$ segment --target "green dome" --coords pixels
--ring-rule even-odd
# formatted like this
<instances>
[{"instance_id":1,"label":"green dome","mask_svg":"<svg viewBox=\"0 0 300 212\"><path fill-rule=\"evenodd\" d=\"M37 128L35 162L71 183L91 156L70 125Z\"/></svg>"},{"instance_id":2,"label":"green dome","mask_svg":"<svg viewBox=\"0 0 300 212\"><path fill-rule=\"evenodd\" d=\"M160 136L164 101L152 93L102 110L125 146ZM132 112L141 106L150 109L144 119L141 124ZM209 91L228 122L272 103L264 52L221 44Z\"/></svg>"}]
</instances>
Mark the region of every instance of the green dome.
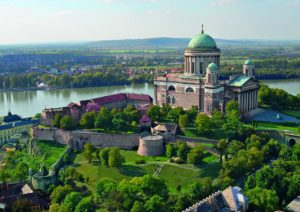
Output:
<instances>
[{"instance_id":1,"label":"green dome","mask_svg":"<svg viewBox=\"0 0 300 212\"><path fill-rule=\"evenodd\" d=\"M252 60L246 60L245 63L245 65L248 65L253 66L254 64Z\"/></svg>"},{"instance_id":2,"label":"green dome","mask_svg":"<svg viewBox=\"0 0 300 212\"><path fill-rule=\"evenodd\" d=\"M218 71L218 67L215 63L211 63L208 65L208 69L212 71Z\"/></svg>"},{"instance_id":3,"label":"green dome","mask_svg":"<svg viewBox=\"0 0 300 212\"><path fill-rule=\"evenodd\" d=\"M206 34L201 33L192 38L188 46L188 48L193 49L215 49L217 48L215 40L210 36Z\"/></svg>"}]
</instances>

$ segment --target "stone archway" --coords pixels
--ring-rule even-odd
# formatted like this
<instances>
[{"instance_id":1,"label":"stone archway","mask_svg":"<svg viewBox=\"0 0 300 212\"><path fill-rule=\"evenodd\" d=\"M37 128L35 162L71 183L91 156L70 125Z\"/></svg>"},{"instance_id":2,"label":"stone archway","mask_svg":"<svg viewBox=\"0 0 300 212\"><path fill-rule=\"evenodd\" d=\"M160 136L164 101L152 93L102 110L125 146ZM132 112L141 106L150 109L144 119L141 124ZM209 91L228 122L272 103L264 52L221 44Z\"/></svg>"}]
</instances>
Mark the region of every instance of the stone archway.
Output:
<instances>
[{"instance_id":1,"label":"stone archway","mask_svg":"<svg viewBox=\"0 0 300 212\"><path fill-rule=\"evenodd\" d=\"M290 139L288 142L288 146L292 148L296 143L295 139Z\"/></svg>"}]
</instances>

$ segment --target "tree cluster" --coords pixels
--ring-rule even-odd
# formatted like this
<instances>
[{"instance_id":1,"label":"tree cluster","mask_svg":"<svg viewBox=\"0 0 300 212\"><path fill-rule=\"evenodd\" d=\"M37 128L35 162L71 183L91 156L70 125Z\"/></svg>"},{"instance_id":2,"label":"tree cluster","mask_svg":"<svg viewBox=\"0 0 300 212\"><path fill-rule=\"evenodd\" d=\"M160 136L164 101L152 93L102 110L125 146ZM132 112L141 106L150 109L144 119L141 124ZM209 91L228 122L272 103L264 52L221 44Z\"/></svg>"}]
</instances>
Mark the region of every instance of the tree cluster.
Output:
<instances>
[{"instance_id":1,"label":"tree cluster","mask_svg":"<svg viewBox=\"0 0 300 212\"><path fill-rule=\"evenodd\" d=\"M118 183L110 179L105 178L98 181L96 185L96 195L97 207L102 208L108 211L152 212L181 211L186 208L209 195L213 191L212 180L209 178L204 178L197 183L190 184L185 190L182 190L178 187L179 194L170 194L164 181L160 178L148 175L144 175L143 177L136 177L129 180L123 180Z\"/></svg>"},{"instance_id":2,"label":"tree cluster","mask_svg":"<svg viewBox=\"0 0 300 212\"><path fill-rule=\"evenodd\" d=\"M253 175L249 176L245 184L246 195L250 198L250 209L258 209L268 211L272 211L280 209L284 209L288 203L298 196L300 192L300 145L296 144L293 148L282 147L279 153L279 159L271 164L273 165L267 165L258 171Z\"/></svg>"},{"instance_id":3,"label":"tree cluster","mask_svg":"<svg viewBox=\"0 0 300 212\"><path fill-rule=\"evenodd\" d=\"M171 159L170 160L175 162L178 163L183 163L187 161L187 162L196 166L197 166L201 165L202 161L205 156L204 146L203 148L203 146L199 144L192 148L189 147L186 143L187 142L181 142L179 141L175 144L167 144L166 147L166 156ZM177 159L178 157L179 159L179 160Z\"/></svg>"},{"instance_id":4,"label":"tree cluster","mask_svg":"<svg viewBox=\"0 0 300 212\"><path fill-rule=\"evenodd\" d=\"M88 161L90 163L91 163L93 159L97 159L100 163L102 165L109 167L120 167L125 161L125 159L121 153L119 148L115 147L108 148L108 147L102 149L94 147L92 144L88 143L87 142L84 146L83 155Z\"/></svg>"},{"instance_id":5,"label":"tree cluster","mask_svg":"<svg viewBox=\"0 0 300 212\"><path fill-rule=\"evenodd\" d=\"M260 105L262 106L266 106L270 107L274 109L299 109L300 107L300 93L296 96L293 95L288 93L284 90L276 88L271 88L266 85L261 85L261 86L258 93L258 100Z\"/></svg>"},{"instance_id":6,"label":"tree cluster","mask_svg":"<svg viewBox=\"0 0 300 212\"><path fill-rule=\"evenodd\" d=\"M126 132L131 131L135 132L138 130L138 126L139 120L141 117L137 110L136 110L134 106L130 105L129 105L123 110L119 110L115 109L109 110L102 106L99 112L88 112L84 114L83 115L80 120L80 125L82 128L91 129L100 129L117 131Z\"/></svg>"}]
</instances>

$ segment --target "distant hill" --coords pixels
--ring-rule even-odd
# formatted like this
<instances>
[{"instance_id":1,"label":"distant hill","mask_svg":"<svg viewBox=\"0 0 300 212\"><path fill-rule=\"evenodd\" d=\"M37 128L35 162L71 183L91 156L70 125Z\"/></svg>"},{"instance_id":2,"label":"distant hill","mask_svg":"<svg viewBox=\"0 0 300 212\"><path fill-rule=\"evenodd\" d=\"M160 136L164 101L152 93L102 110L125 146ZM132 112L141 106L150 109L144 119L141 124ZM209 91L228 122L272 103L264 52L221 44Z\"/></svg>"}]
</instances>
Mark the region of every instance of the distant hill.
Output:
<instances>
[{"instance_id":1,"label":"distant hill","mask_svg":"<svg viewBox=\"0 0 300 212\"><path fill-rule=\"evenodd\" d=\"M161 37L159 38L133 39L115 40L110 40L94 41L83 44L85 45L92 46L97 48L110 49L147 49L170 48L186 48L191 38L175 38ZM300 41L278 41L256 40L233 40L219 39L215 39L217 43L218 47L222 48L227 47L250 47L265 46L263 47L269 46L300 45Z\"/></svg>"}]
</instances>

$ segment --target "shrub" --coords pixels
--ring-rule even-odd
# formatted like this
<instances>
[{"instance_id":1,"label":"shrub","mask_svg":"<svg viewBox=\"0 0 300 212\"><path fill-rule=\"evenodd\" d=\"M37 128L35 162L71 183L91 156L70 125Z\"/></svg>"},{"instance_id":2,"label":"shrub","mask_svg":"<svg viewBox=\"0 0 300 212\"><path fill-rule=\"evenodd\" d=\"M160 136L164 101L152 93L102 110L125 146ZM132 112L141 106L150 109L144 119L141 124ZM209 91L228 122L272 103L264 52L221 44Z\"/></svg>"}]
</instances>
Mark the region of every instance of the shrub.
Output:
<instances>
[{"instance_id":1,"label":"shrub","mask_svg":"<svg viewBox=\"0 0 300 212\"><path fill-rule=\"evenodd\" d=\"M141 159L140 160L136 160L135 163L136 164L145 164L147 162L145 160Z\"/></svg>"}]
</instances>

